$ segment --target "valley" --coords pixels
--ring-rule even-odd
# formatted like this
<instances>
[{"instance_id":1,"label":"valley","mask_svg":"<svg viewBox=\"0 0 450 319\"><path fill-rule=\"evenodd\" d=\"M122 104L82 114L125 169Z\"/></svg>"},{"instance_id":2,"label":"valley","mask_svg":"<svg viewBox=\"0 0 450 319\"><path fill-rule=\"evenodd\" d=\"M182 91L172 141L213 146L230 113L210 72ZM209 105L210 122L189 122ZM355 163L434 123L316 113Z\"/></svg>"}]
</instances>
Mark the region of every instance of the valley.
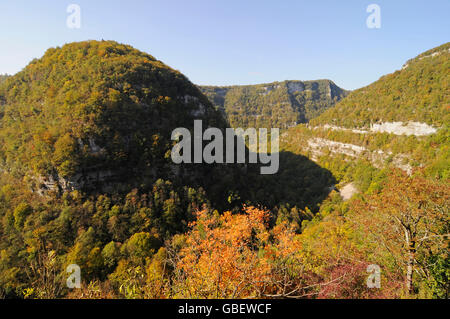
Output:
<instances>
[{"instance_id":1,"label":"valley","mask_svg":"<svg viewBox=\"0 0 450 319\"><path fill-rule=\"evenodd\" d=\"M350 92L340 88L330 80L288 81L253 85L220 87L195 85L184 75L147 53L114 41L82 41L48 49L42 58L34 60L15 75L0 78L0 297L7 298L334 298L448 298L450 177L449 109L450 103L450 44L446 43L410 59L404 68L382 77L370 85ZM173 161L173 150L177 142L172 133L183 127L187 149L201 149L203 131L195 126L201 121L204 129L215 130L215 142L222 141L210 155L215 158L227 151L224 136L229 128L281 128L280 136L273 135L265 155L280 167L272 174L260 174L268 163L216 160ZM382 269L380 289L371 289L365 285L368 265L377 265ZM80 266L82 279L79 289L65 287L66 269L72 265ZM242 146L244 155L255 150L255 145Z\"/></svg>"}]
</instances>

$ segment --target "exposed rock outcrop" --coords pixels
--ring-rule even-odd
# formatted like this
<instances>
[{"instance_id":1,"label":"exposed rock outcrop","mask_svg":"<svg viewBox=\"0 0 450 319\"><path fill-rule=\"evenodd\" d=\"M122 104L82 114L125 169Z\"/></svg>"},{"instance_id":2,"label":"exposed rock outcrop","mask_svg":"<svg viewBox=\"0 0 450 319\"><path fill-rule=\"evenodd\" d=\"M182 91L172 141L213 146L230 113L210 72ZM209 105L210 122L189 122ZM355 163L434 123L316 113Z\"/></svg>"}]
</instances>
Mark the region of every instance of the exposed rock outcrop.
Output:
<instances>
[{"instance_id":1,"label":"exposed rock outcrop","mask_svg":"<svg viewBox=\"0 0 450 319\"><path fill-rule=\"evenodd\" d=\"M316 160L320 156L324 154L327 149L332 153L345 155L352 158L360 158L365 157L376 167L381 168L387 161L391 161L394 166L399 168L410 174L412 173L412 167L407 162L407 156L398 154L394 155L390 152L384 152L380 150L374 151L369 150L364 147L352 144L333 141L321 138L309 138L307 148L311 155L311 159Z\"/></svg>"},{"instance_id":2,"label":"exposed rock outcrop","mask_svg":"<svg viewBox=\"0 0 450 319\"><path fill-rule=\"evenodd\" d=\"M417 136L425 136L437 133L438 129L429 125L425 123L415 122L386 122L382 123L372 124L369 129L353 129L347 128L326 124L322 126L313 126L309 128L314 129L330 129L334 131L345 131L360 134L382 133L386 133L398 135Z\"/></svg>"}]
</instances>

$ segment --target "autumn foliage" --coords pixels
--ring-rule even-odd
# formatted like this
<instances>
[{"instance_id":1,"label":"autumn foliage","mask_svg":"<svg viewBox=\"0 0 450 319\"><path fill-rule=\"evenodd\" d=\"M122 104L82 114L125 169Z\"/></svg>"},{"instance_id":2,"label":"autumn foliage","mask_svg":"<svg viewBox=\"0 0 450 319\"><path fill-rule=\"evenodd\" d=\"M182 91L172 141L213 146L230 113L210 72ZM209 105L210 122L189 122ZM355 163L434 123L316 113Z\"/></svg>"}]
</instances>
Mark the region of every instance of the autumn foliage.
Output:
<instances>
[{"instance_id":1,"label":"autumn foliage","mask_svg":"<svg viewBox=\"0 0 450 319\"><path fill-rule=\"evenodd\" d=\"M302 266L298 253L300 243L295 240L295 233L287 224L281 224L270 230L268 226L269 212L253 207L244 207L243 213L233 215L230 211L220 215L212 215L205 210L201 211L197 214L197 220L191 224L192 229L187 235L184 246L179 253L179 261L176 268L178 274L176 282L176 291L178 297L201 298L239 298L260 297L288 293L296 289L301 283Z\"/></svg>"}]
</instances>

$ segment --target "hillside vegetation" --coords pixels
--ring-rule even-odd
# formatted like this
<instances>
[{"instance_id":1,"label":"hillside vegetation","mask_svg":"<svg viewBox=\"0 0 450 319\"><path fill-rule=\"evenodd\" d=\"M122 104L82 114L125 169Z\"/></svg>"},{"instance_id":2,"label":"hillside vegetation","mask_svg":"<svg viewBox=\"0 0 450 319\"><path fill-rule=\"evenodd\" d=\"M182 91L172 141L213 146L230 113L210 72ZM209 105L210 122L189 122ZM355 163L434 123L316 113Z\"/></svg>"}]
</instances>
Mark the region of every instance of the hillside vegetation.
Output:
<instances>
[{"instance_id":1,"label":"hillside vegetation","mask_svg":"<svg viewBox=\"0 0 450 319\"><path fill-rule=\"evenodd\" d=\"M0 89L0 296L7 297L64 297L68 292L64 285L65 267L74 263L82 267L83 284L110 284L113 296L126 296L131 292L122 290L137 272L164 257L165 246L175 235L188 232L199 210L205 209L211 214L228 210L238 213L244 203L265 206L272 210L267 226L290 220L298 232L304 220L310 220L334 181L330 173L306 158L288 153L280 154L280 175L260 176L258 165L226 164L173 164L170 152L174 143L171 139L172 130L183 126L191 130L195 119L202 119L204 128L210 126L225 129L227 122L201 92L186 77L147 54L113 41L87 41L50 49L39 59L34 60L22 71L8 79Z\"/></svg>"},{"instance_id":2,"label":"hillside vegetation","mask_svg":"<svg viewBox=\"0 0 450 319\"><path fill-rule=\"evenodd\" d=\"M362 99L358 90L312 121L284 131L281 137L280 168L276 175L260 175L259 164L174 164L171 160L171 131L178 126L192 129L194 119L203 119L203 128L254 125L287 127L298 121L307 121L343 93L331 93L331 100L321 98L333 86L331 81L289 82L229 89L222 102L217 88L203 88L213 103L183 75L147 54L113 41L86 41L52 49L0 85L0 297L13 298L448 298L450 259L448 247L450 230L449 145L447 108L448 81L443 69L448 66L448 54L436 49L409 63L408 67L365 88L371 94ZM428 135L401 135L371 131L367 126L378 121L421 121L410 102L423 100L428 104L417 113L429 115L427 123L437 128ZM67 266L77 264L81 271L81 288L67 288ZM379 287L375 289L367 286L368 270L380 269ZM339 192L350 181L359 192L344 200ZM379 104L392 99L392 88L412 95L401 97L397 104ZM425 98L421 85L426 82L430 90ZM369 113L358 111L363 100ZM413 79L423 79L409 82L403 72ZM260 102L265 102L260 110L254 106Z\"/></svg>"},{"instance_id":3,"label":"hillside vegetation","mask_svg":"<svg viewBox=\"0 0 450 319\"><path fill-rule=\"evenodd\" d=\"M229 122L232 127L253 127L257 128L264 127L268 128L273 127L277 127L283 129L293 126L299 123L305 123L317 116L343 98L349 93L339 87L329 80L318 80L316 81L288 81L254 85L217 87L211 86L200 86L200 88L213 104L225 114Z\"/></svg>"},{"instance_id":4,"label":"hillside vegetation","mask_svg":"<svg viewBox=\"0 0 450 319\"><path fill-rule=\"evenodd\" d=\"M430 50L407 62L402 70L385 76L369 86L355 91L306 125L300 125L287 131L281 138L282 149L297 154L303 154L331 172L338 182L337 191L344 189L349 185L356 186L358 193L343 203L340 195L333 192L321 206L319 212L303 231L302 235L310 247L312 253L320 254L326 251L331 261L337 258L349 259L344 264L354 270L357 265L350 266L350 260L358 259L359 249L371 248L363 254L363 260L372 260L386 276L381 282L381 291L391 296L397 293L397 297L448 298L450 278L448 274L450 259L448 252L450 223L449 200L450 157L449 114L450 101L449 88L450 45L448 43ZM404 126L410 122L417 126L424 124L436 128L425 133L383 132L374 129L374 124L396 122ZM345 284L324 289L336 295L341 295ZM344 234L340 240L338 234Z\"/></svg>"},{"instance_id":5,"label":"hillside vegetation","mask_svg":"<svg viewBox=\"0 0 450 319\"><path fill-rule=\"evenodd\" d=\"M421 168L425 175L446 180L450 177L449 122L450 92L449 94L450 45L448 43L434 49L430 50L407 62L402 70L385 76L368 86L350 93L345 99L310 122L308 126L301 125L290 130L284 137L284 148L293 152L311 156L316 155L324 161L320 164L326 167L335 166L334 176L345 176L344 171L355 172L351 167L355 159L351 160L343 147L354 147L364 150L360 159L371 160L377 167L393 166L408 171ZM368 129L374 124L386 122L421 123L435 127L437 133L420 135L382 132ZM310 146L318 137L321 144L342 145L342 154L328 154L325 146L322 150ZM331 164L339 157L347 157L345 165ZM376 156L378 160L374 162Z\"/></svg>"},{"instance_id":6,"label":"hillside vegetation","mask_svg":"<svg viewBox=\"0 0 450 319\"><path fill-rule=\"evenodd\" d=\"M3 169L17 177L22 176L34 177L37 189L56 188L72 190L84 187L113 186L113 181L128 182L137 185L155 177L170 170L171 159L165 153L171 149L170 134L175 127L192 127L194 118L203 119L207 125L223 128L225 124L221 116L195 86L182 75L151 56L124 45L106 41L100 42L90 41L65 45L61 48L50 48L41 59L32 61L25 69L14 76L1 87L0 94L4 101L0 109L1 122L0 135L0 163Z\"/></svg>"},{"instance_id":7,"label":"hillside vegetation","mask_svg":"<svg viewBox=\"0 0 450 319\"><path fill-rule=\"evenodd\" d=\"M414 59L409 60L402 69L382 77L377 81L366 87L353 91L341 102L317 118L311 121L311 125L329 124L349 128L366 128L375 123L400 121L405 122L423 122L436 127L440 127L450 122L450 93L449 89L450 83L450 42L423 53Z\"/></svg>"}]
</instances>

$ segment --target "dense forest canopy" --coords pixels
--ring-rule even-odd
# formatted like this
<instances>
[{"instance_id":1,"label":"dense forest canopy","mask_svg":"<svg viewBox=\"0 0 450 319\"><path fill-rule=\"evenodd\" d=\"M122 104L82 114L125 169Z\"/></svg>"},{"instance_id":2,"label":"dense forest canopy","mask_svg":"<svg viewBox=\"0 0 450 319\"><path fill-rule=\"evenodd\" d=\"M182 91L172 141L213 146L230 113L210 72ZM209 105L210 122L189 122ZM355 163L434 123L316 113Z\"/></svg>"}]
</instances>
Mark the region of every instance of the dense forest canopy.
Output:
<instances>
[{"instance_id":1,"label":"dense forest canopy","mask_svg":"<svg viewBox=\"0 0 450 319\"><path fill-rule=\"evenodd\" d=\"M112 41L87 41L50 49L0 86L0 297L15 298L404 298L449 298L449 250L450 216L448 108L448 44L430 51L409 62L407 67L349 95L339 102L347 94L329 81L288 81L266 85L220 88L195 86L184 76L150 55ZM206 125L222 128L228 126L278 126L286 129L294 123L312 121L286 130L281 136L280 171L274 175L259 175L258 165L225 164L221 165L196 164L175 166L170 160L171 132L176 126L192 129L193 119L202 119ZM424 136L403 136L385 133L367 133L331 129L330 125L340 125L346 128L362 127L381 121L422 121L440 127L435 134ZM350 145L361 152L357 158L325 149L316 154L310 147L317 139ZM72 264L81 266L81 289L68 289L66 268ZM366 284L368 265L380 266L380 289L370 289ZM347 201L340 194L343 185L352 182L358 191ZM388 155L375 164L370 156L371 152ZM409 173L395 167L399 164L412 166ZM397 163L400 154L408 163ZM330 108L315 119L325 108Z\"/></svg>"},{"instance_id":2,"label":"dense forest canopy","mask_svg":"<svg viewBox=\"0 0 450 319\"><path fill-rule=\"evenodd\" d=\"M359 191L350 201L341 203L332 196L321 204L320 212L301 233L316 254L328 250L329 257L353 260L361 253L364 261L373 258L388 278L384 279L391 289L382 289L386 296L434 298L448 298L450 258L448 253L450 218L449 206L450 191L448 187L450 178L449 111L450 102L449 89L450 44L448 43L424 53L406 63L402 70L385 76L369 86L352 92L343 100L306 125L300 125L287 131L281 139L282 149L297 154L303 154L331 172L338 182L338 188L342 190L344 185L353 185ZM370 130L371 125L383 122L416 122L432 125L438 130L434 133L421 135L380 132ZM349 288L348 283L324 289L336 296L342 296L342 289ZM341 241L336 237L338 230L344 232L348 238ZM373 246L366 252L356 252L367 244ZM358 266L346 264L350 273ZM349 254L341 254L343 247L347 247ZM338 250L328 249L326 242ZM325 241L323 245L316 244L321 240ZM355 239L362 234L364 239Z\"/></svg>"},{"instance_id":3,"label":"dense forest canopy","mask_svg":"<svg viewBox=\"0 0 450 319\"><path fill-rule=\"evenodd\" d=\"M262 127L277 127L283 129L294 126L299 123L304 123L317 116L343 98L348 94L348 91L342 89L329 80L319 80L315 81L288 81L254 85L217 87L211 86L199 86L203 93L209 98L213 105L224 113L229 122L232 127L253 127L257 128Z\"/></svg>"},{"instance_id":4,"label":"dense forest canopy","mask_svg":"<svg viewBox=\"0 0 450 319\"><path fill-rule=\"evenodd\" d=\"M314 138L345 144L354 147L364 148L367 155L383 152L386 156L386 162L395 162L394 158L401 159L401 165L408 165L413 169L421 168L427 176L447 180L450 176L449 118L450 97L449 88L450 44L448 43L424 53L406 63L403 69L385 76L368 86L350 93L345 99L310 122L308 126L300 125L287 132L282 142L283 148L294 153L308 155L308 143ZM414 135L392 134L385 132L375 132L368 130L373 123L398 122L402 123L417 122L434 126L438 130L435 134L420 136ZM336 177L340 176L347 180L352 180L357 170L353 169L355 161L347 157L345 164L339 164L337 158L346 156L333 154L322 154L319 164L330 169Z\"/></svg>"},{"instance_id":5,"label":"dense forest canopy","mask_svg":"<svg viewBox=\"0 0 450 319\"><path fill-rule=\"evenodd\" d=\"M221 128L225 127L225 121L200 92L186 77L149 55L124 45L109 41L91 41L69 44L62 47L49 49L41 59L32 61L25 69L14 76L0 89L0 94L4 100L1 110L2 118L2 127L0 131L0 159L2 167L16 176L36 176L36 182L50 187L53 182L60 188L75 189L79 186L92 184L90 180L97 182L107 180L125 182L127 178L134 178L134 184L146 182L146 178L155 179L155 171L168 173L171 162L166 153L171 149L171 131L177 127L192 127L194 118L205 120L205 124Z\"/></svg>"},{"instance_id":6,"label":"dense forest canopy","mask_svg":"<svg viewBox=\"0 0 450 319\"><path fill-rule=\"evenodd\" d=\"M449 89L450 83L450 42L428 51L407 62L402 69L384 76L369 86L351 92L347 98L312 121L312 125L329 124L350 128L367 127L374 123L399 121L406 122L410 121L423 122L436 127L440 127L450 122L450 114L449 110L450 100L450 93Z\"/></svg>"},{"instance_id":7,"label":"dense forest canopy","mask_svg":"<svg viewBox=\"0 0 450 319\"><path fill-rule=\"evenodd\" d=\"M186 77L145 53L112 41L87 41L49 49L41 59L34 60L22 71L12 77L1 86L0 167L0 211L1 215L0 250L0 293L4 296L24 296L24 289L40 286L45 280L38 271L47 262L56 263L58 276L63 276L61 269L71 263L82 265L85 280L105 280L130 267L143 267L173 235L186 232L200 209L238 212L244 203L265 206L272 209L270 225L286 220L293 221L298 232L303 221L311 219L334 180L331 174L305 157L287 153L280 154L281 176L260 176L258 165L229 165L185 164L177 166L172 163L170 153L172 147L171 132L176 127L192 128L194 119L202 119L205 126L224 128L227 124L223 117ZM62 296L68 292L41 287L29 292L31 296Z\"/></svg>"}]
</instances>

